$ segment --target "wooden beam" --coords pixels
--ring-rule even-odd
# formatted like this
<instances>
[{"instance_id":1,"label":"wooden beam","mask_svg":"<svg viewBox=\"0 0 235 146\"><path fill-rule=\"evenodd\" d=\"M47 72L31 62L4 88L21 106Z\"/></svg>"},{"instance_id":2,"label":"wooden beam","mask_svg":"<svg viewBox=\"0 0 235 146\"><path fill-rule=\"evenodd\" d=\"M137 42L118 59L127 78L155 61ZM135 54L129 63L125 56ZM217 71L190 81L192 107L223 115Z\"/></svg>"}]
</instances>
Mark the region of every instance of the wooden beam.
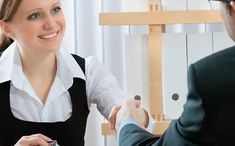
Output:
<instances>
[{"instance_id":1,"label":"wooden beam","mask_svg":"<svg viewBox=\"0 0 235 146\"><path fill-rule=\"evenodd\" d=\"M153 134L157 136L161 136L166 130L169 126L171 121L156 121L156 123L154 125Z\"/></svg>"},{"instance_id":2,"label":"wooden beam","mask_svg":"<svg viewBox=\"0 0 235 146\"><path fill-rule=\"evenodd\" d=\"M163 111L163 104L157 104L159 103L163 103L162 94L162 56L161 58L162 52L162 47L161 43L162 37L162 25L151 25L149 26L148 45L148 56L149 62L148 60L149 68L149 76L150 98L149 97L150 105L150 113L153 118L157 121L161 121L164 120Z\"/></svg>"},{"instance_id":3,"label":"wooden beam","mask_svg":"<svg viewBox=\"0 0 235 146\"><path fill-rule=\"evenodd\" d=\"M203 10L201 11L172 11L152 12L127 12L107 13L100 13L99 16L100 25L138 25L163 24L182 24L203 23L219 23L223 22L218 12L216 11Z\"/></svg>"},{"instance_id":4,"label":"wooden beam","mask_svg":"<svg viewBox=\"0 0 235 146\"><path fill-rule=\"evenodd\" d=\"M102 123L101 127L102 129L102 135L107 135L105 136L110 135L115 135L115 131L112 131L110 128L110 124L106 122L107 123Z\"/></svg>"},{"instance_id":5,"label":"wooden beam","mask_svg":"<svg viewBox=\"0 0 235 146\"><path fill-rule=\"evenodd\" d=\"M153 12L156 11L154 12L158 11L162 11L162 9L161 0L149 0L149 11Z\"/></svg>"},{"instance_id":6,"label":"wooden beam","mask_svg":"<svg viewBox=\"0 0 235 146\"><path fill-rule=\"evenodd\" d=\"M153 133L153 134L157 136L161 136L165 131L168 127L170 123L170 121L158 121L152 126L154 126ZM114 135L117 134L113 131L111 131L110 126L110 124L108 123L102 123L101 127L102 129L102 135L106 136L110 135Z\"/></svg>"}]
</instances>

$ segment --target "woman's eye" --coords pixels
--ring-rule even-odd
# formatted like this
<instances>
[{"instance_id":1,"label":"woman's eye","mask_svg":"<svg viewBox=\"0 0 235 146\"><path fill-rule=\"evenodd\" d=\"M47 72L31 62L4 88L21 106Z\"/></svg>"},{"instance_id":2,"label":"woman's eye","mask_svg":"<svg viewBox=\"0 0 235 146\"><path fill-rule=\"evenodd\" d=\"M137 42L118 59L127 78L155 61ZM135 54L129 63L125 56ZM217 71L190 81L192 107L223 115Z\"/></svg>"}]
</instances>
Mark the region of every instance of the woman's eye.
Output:
<instances>
[{"instance_id":1,"label":"woman's eye","mask_svg":"<svg viewBox=\"0 0 235 146\"><path fill-rule=\"evenodd\" d=\"M56 7L52 9L52 13L57 13L61 11L61 7L57 6L59 7Z\"/></svg>"},{"instance_id":2,"label":"woman's eye","mask_svg":"<svg viewBox=\"0 0 235 146\"><path fill-rule=\"evenodd\" d=\"M40 16L40 14L38 13L34 13L28 16L28 20L35 20L39 18Z\"/></svg>"}]
</instances>

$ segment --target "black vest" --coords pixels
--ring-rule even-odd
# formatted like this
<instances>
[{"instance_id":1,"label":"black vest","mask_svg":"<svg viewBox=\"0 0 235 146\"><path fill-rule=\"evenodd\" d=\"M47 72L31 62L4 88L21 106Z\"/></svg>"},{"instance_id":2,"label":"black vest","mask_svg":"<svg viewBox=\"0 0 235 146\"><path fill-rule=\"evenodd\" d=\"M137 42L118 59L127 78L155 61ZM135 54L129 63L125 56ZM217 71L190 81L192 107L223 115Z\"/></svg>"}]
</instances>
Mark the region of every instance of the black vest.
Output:
<instances>
[{"instance_id":1,"label":"black vest","mask_svg":"<svg viewBox=\"0 0 235 146\"><path fill-rule=\"evenodd\" d=\"M86 127L87 117L89 113L89 110L87 102L86 89L85 81L79 78L74 78L74 82L71 88L68 90L70 94L72 103L72 116L67 120L63 122L56 122L52 123L42 122L32 122L20 120L14 117L11 111L10 106L9 97L10 85L10 81L6 82L0 84L0 142L0 146L12 146L23 136L39 133L43 134L49 137L54 140L57 140L60 146L84 146L84 136ZM78 56L74 56L74 57L84 72L85 72L85 59L81 58ZM53 111L56 112L58 111Z\"/></svg>"}]
</instances>

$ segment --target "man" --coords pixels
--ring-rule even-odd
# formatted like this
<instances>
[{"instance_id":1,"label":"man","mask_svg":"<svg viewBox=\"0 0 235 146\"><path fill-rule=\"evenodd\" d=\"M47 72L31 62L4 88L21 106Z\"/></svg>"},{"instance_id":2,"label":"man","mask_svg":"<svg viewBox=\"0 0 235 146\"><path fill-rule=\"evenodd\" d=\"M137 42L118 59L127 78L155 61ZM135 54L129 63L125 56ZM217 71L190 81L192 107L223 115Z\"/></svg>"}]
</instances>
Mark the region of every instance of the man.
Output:
<instances>
[{"instance_id":1,"label":"man","mask_svg":"<svg viewBox=\"0 0 235 146\"><path fill-rule=\"evenodd\" d=\"M119 145L122 146L194 146L235 146L235 46L223 51L216 53L193 64L189 67L188 74L188 86L189 92L187 97L187 101L184 106L184 110L179 119L172 121L169 127L161 137L156 137L138 126L143 127L141 123L143 119L143 109L135 106L134 101L130 100L125 104L122 107L117 116L116 129L118 131ZM227 30L232 39L235 40L235 2L231 0L219 0L221 4L220 8L220 12Z\"/></svg>"}]
</instances>

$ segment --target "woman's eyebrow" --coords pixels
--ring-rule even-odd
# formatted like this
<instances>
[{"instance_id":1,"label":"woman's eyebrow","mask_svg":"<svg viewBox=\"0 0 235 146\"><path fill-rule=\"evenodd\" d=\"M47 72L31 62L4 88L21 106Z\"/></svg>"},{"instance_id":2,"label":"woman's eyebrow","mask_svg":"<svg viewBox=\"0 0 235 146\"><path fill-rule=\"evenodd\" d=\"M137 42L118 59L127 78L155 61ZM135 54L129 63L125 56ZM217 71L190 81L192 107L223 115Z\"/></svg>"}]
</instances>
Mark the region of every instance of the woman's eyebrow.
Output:
<instances>
[{"instance_id":1,"label":"woman's eyebrow","mask_svg":"<svg viewBox=\"0 0 235 146\"><path fill-rule=\"evenodd\" d=\"M26 12L26 14L30 14L32 12L42 10L44 8L34 8L36 9L32 9ZM54 6L59 4L60 6L60 2L58 2L54 3L51 7L55 7Z\"/></svg>"}]
</instances>

